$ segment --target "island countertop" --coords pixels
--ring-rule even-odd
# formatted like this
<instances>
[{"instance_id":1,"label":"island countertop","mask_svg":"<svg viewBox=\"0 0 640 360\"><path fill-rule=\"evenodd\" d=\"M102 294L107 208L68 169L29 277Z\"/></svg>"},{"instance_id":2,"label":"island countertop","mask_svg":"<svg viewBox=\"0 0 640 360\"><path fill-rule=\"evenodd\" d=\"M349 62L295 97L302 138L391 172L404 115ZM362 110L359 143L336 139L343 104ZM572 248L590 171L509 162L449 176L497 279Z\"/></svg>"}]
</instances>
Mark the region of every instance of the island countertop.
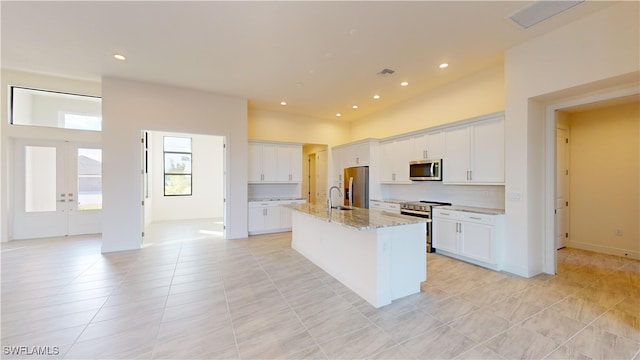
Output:
<instances>
[{"instance_id":1,"label":"island countertop","mask_svg":"<svg viewBox=\"0 0 640 360\"><path fill-rule=\"evenodd\" d=\"M333 209L329 211L326 205L322 205L305 203L306 204L297 204L283 205L291 209L314 217L321 220L340 224L344 226L358 230L368 230L387 227L429 222L429 219L404 215L383 211L369 211L369 209L359 208L355 207L351 210L341 210Z\"/></svg>"}]
</instances>

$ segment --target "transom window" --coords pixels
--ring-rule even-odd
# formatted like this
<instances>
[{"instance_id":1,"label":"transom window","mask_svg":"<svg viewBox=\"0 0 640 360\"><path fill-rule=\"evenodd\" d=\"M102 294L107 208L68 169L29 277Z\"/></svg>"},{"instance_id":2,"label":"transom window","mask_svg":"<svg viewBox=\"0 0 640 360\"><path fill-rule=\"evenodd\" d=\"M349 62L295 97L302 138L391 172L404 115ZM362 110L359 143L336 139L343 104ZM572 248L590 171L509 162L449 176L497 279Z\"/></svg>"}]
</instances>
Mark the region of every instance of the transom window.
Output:
<instances>
[{"instance_id":1,"label":"transom window","mask_svg":"<svg viewBox=\"0 0 640 360\"><path fill-rule=\"evenodd\" d=\"M187 196L192 195L192 138L165 136L163 139L164 155L164 196Z\"/></svg>"},{"instance_id":2,"label":"transom window","mask_svg":"<svg viewBox=\"0 0 640 360\"><path fill-rule=\"evenodd\" d=\"M15 125L26 125L81 130L102 131L102 121L101 98L97 97L23 88L13 86L11 90L11 109L10 124Z\"/></svg>"}]
</instances>

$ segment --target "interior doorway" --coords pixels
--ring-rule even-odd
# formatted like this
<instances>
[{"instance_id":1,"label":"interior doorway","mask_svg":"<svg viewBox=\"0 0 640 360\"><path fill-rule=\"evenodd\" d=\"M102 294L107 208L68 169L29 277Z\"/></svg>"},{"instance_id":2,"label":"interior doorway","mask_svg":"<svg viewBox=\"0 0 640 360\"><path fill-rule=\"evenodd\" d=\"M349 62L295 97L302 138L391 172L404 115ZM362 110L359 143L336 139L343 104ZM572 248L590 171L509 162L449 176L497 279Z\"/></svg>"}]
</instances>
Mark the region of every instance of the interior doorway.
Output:
<instances>
[{"instance_id":1,"label":"interior doorway","mask_svg":"<svg viewBox=\"0 0 640 360\"><path fill-rule=\"evenodd\" d=\"M562 146L560 139L562 133L557 130L563 127L562 112L597 108L615 104L625 103L631 100L637 102L639 93L637 86L601 92L572 98L571 100L561 101L546 106L545 144L546 152L546 162L545 189L553 189L545 193L545 233L543 271L550 274L557 274L557 250L560 245L627 257L640 258L640 252L636 249L626 249L590 244L579 244L577 239L569 228L579 214L575 211L578 205L573 205L571 199L565 208L566 212L559 217L558 213L559 199L571 197L574 192L573 188L572 170L564 180L559 172L563 171L560 162L572 163L565 158L571 147ZM590 202L584 209L591 212L595 218L591 220L585 218L582 222L592 224L600 230L604 229L602 218L606 211ZM600 143L597 138L588 145L606 155L609 150L601 148ZM589 163L605 164L618 160L609 156L604 160L588 159ZM610 228L601 238L623 235L618 229ZM594 193L605 194L611 189L611 185L603 185ZM560 242L561 231L565 231L569 234ZM635 210L636 219L634 232L638 233L637 216L637 210ZM584 180L595 179L594 174L589 174ZM640 198L631 196L636 202L636 208ZM573 130L563 135L570 135L574 138ZM601 178L606 179L613 174L607 174ZM569 205L573 211L568 212Z\"/></svg>"},{"instance_id":2,"label":"interior doorway","mask_svg":"<svg viewBox=\"0 0 640 360\"><path fill-rule=\"evenodd\" d=\"M65 141L16 139L14 144L13 181L14 186L13 197L13 240L101 233L102 229L102 151L99 145L95 144Z\"/></svg>"},{"instance_id":3,"label":"interior doorway","mask_svg":"<svg viewBox=\"0 0 640 360\"><path fill-rule=\"evenodd\" d=\"M222 239L226 238L225 216L226 212L226 185L227 179L226 138L222 136L182 133L152 130L142 132L142 185L143 223L144 227L143 246L149 246L176 242L211 238Z\"/></svg>"},{"instance_id":4,"label":"interior doorway","mask_svg":"<svg viewBox=\"0 0 640 360\"><path fill-rule=\"evenodd\" d=\"M569 129L566 123L562 121L559 113L558 122L558 126L556 130L556 163L555 212L555 243L556 249L560 249L566 247L569 236L569 216L570 209L569 205L570 193L569 147Z\"/></svg>"},{"instance_id":5,"label":"interior doorway","mask_svg":"<svg viewBox=\"0 0 640 360\"><path fill-rule=\"evenodd\" d=\"M325 204L327 200L327 184L328 170L327 145L317 144L303 144L303 159L305 159L305 166L303 166L303 179L302 188L303 195L309 203L320 204Z\"/></svg>"}]
</instances>

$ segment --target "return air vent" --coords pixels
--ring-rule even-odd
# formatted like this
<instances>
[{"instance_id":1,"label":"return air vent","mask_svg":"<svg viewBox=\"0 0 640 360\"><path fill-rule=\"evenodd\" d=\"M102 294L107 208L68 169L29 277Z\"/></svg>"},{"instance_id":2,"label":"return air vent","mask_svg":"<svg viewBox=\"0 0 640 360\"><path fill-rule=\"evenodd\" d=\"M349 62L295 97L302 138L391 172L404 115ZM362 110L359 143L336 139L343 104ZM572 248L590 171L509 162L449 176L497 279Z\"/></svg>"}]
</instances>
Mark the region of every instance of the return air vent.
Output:
<instances>
[{"instance_id":1,"label":"return air vent","mask_svg":"<svg viewBox=\"0 0 640 360\"><path fill-rule=\"evenodd\" d=\"M538 1L517 11L508 17L509 19L525 29L554 16L575 6L585 1L583 0L576 1Z\"/></svg>"}]
</instances>

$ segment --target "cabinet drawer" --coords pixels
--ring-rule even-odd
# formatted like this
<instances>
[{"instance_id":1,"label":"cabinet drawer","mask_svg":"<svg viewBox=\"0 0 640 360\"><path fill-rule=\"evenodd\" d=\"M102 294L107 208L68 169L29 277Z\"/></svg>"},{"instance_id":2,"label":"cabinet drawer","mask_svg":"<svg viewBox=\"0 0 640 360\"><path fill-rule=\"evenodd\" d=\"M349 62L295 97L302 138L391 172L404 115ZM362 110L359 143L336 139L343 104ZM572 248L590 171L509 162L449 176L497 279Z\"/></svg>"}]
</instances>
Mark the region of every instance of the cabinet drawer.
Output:
<instances>
[{"instance_id":1,"label":"cabinet drawer","mask_svg":"<svg viewBox=\"0 0 640 360\"><path fill-rule=\"evenodd\" d=\"M457 211L448 210L442 209L434 209L433 212L433 217L447 218L452 219L458 219L461 217L461 213Z\"/></svg>"},{"instance_id":2,"label":"cabinet drawer","mask_svg":"<svg viewBox=\"0 0 640 360\"><path fill-rule=\"evenodd\" d=\"M485 214L473 213L466 213L466 212L462 214L461 220L469 222L487 224L492 225L490 224L494 224L495 220L494 216Z\"/></svg>"},{"instance_id":3,"label":"cabinet drawer","mask_svg":"<svg viewBox=\"0 0 640 360\"><path fill-rule=\"evenodd\" d=\"M400 213L401 210L400 205L401 204L391 203L385 203L386 207L386 209L390 211L391 212L395 212Z\"/></svg>"},{"instance_id":4,"label":"cabinet drawer","mask_svg":"<svg viewBox=\"0 0 640 360\"><path fill-rule=\"evenodd\" d=\"M372 209L374 209L383 210L385 207L383 202L375 201L370 201L370 205Z\"/></svg>"}]
</instances>

